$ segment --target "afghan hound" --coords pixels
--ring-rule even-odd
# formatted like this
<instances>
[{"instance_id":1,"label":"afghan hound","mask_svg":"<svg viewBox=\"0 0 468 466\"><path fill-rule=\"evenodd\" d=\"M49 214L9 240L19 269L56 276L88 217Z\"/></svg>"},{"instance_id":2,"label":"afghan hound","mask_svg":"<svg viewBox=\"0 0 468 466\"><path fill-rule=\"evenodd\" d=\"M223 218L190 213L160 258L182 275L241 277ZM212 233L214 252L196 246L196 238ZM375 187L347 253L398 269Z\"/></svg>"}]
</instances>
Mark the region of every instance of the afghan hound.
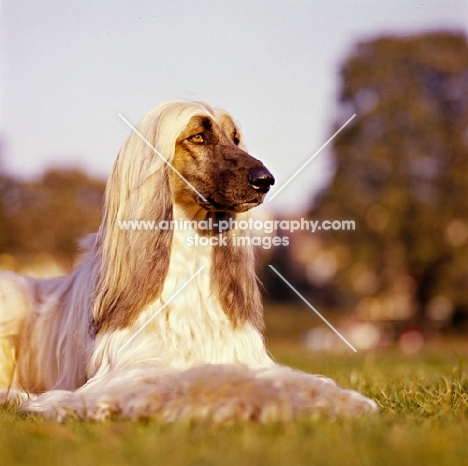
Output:
<instances>
[{"instance_id":1,"label":"afghan hound","mask_svg":"<svg viewBox=\"0 0 468 466\"><path fill-rule=\"evenodd\" d=\"M376 403L357 392L340 388L327 378L298 371L275 363L266 350L262 334L264 324L261 297L254 269L254 254L251 246L234 244L234 238L246 233L233 227L220 231L220 221L234 225L250 209L262 203L275 179L262 163L247 153L239 127L228 113L204 103L174 101L160 105L148 114L132 132L118 155L106 188L102 222L98 231L82 243L82 261L70 276L40 280L5 272L0 277L0 368L1 398L26 411L62 418L70 414L85 419L101 420L114 418L137 419L150 417L164 422L187 420L235 421L239 420L284 421L311 415L353 415L376 410ZM126 229L121 226L129 221L155 221L152 229ZM183 221L188 228L157 228L171 223Z\"/></svg>"}]
</instances>

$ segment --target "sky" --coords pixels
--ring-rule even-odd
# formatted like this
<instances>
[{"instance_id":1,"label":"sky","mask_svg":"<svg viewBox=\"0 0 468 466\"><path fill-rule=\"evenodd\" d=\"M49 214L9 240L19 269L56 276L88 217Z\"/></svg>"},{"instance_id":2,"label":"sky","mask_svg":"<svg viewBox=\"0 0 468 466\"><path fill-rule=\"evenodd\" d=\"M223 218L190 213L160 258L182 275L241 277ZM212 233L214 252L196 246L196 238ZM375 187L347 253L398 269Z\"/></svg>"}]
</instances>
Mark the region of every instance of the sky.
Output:
<instances>
[{"instance_id":1,"label":"sky","mask_svg":"<svg viewBox=\"0 0 468 466\"><path fill-rule=\"evenodd\" d=\"M383 35L409 35L428 30L451 29L468 31L468 0L399 0L385 1L365 0L185 0L164 1L144 0L77 0L60 2L51 0L3 0L0 4L0 171L22 178L32 178L52 167L80 168L92 175L107 178L119 149L131 131L118 114L135 123L160 102L172 99L204 100L228 110L240 124L250 153L264 162L277 179L270 198L317 151L336 129L350 117L338 104L340 66L357 43ZM267 204L273 211L284 214L300 214L306 209L315 193L326 185L333 171L332 154L328 146Z\"/></svg>"}]
</instances>

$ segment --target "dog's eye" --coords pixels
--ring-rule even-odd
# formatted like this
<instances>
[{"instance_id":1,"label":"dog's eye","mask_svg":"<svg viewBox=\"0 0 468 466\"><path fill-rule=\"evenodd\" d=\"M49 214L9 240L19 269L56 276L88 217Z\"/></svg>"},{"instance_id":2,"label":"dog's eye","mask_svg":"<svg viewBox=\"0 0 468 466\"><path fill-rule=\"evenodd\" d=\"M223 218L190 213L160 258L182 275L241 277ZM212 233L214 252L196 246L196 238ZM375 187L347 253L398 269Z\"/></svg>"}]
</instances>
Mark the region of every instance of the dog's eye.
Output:
<instances>
[{"instance_id":1,"label":"dog's eye","mask_svg":"<svg viewBox=\"0 0 468 466\"><path fill-rule=\"evenodd\" d=\"M189 138L189 140L193 143L198 144L202 144L204 141L204 136L202 134L198 134Z\"/></svg>"},{"instance_id":2,"label":"dog's eye","mask_svg":"<svg viewBox=\"0 0 468 466\"><path fill-rule=\"evenodd\" d=\"M240 134L237 132L235 132L233 136L233 140L236 145L239 145L240 141Z\"/></svg>"}]
</instances>

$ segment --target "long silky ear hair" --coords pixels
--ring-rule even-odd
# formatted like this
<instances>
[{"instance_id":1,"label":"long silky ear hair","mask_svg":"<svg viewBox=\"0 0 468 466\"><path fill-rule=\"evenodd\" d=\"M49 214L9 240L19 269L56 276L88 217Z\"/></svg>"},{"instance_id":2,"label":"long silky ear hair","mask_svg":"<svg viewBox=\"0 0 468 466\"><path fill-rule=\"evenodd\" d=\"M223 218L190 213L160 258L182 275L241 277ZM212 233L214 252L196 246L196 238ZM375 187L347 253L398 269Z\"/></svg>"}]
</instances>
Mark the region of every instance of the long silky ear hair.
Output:
<instances>
[{"instance_id":1,"label":"long silky ear hair","mask_svg":"<svg viewBox=\"0 0 468 466\"><path fill-rule=\"evenodd\" d=\"M133 132L119 153L106 188L103 218L96 240L98 268L94 293L92 333L97 333L101 328L113 330L126 327L132 324L144 306L160 296L168 271L172 238L172 230L126 230L120 228L119 221L140 220L158 222L162 220L172 220L173 210L173 198L170 187L170 169L157 153L143 141L139 135ZM170 102L157 107L144 118L137 128L138 132L170 162L173 162L176 139L188 123L189 119L196 113L207 112L199 105L183 102Z\"/></svg>"},{"instance_id":2,"label":"long silky ear hair","mask_svg":"<svg viewBox=\"0 0 468 466\"><path fill-rule=\"evenodd\" d=\"M261 295L255 270L255 258L252 246L233 244L233 236L238 237L246 232L231 230L224 234L227 238L227 246L220 245L214 246L211 279L212 286L218 297L225 313L235 327L247 322L251 324L262 333L264 329L263 308Z\"/></svg>"}]
</instances>

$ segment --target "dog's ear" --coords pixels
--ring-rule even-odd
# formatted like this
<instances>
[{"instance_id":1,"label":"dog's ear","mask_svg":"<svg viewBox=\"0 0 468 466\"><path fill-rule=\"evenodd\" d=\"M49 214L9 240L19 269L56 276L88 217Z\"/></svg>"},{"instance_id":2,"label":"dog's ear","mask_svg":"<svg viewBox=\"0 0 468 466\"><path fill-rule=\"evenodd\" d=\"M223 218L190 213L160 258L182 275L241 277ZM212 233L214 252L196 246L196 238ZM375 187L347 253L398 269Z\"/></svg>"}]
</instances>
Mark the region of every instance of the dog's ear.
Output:
<instances>
[{"instance_id":1,"label":"dog's ear","mask_svg":"<svg viewBox=\"0 0 468 466\"><path fill-rule=\"evenodd\" d=\"M140 135L133 131L121 150L115 163L106 188L103 218L96 240L96 249L98 266L93 299L93 333L97 332L100 328L113 330L127 327L133 323L144 306L160 296L168 270L172 238L172 229L159 230L154 228L162 220L172 221L173 203L169 180L169 169L160 156L150 145L154 147L169 160L173 158L175 140L167 139L159 143L161 126L160 112L147 115L137 128Z\"/></svg>"},{"instance_id":2,"label":"dog's ear","mask_svg":"<svg viewBox=\"0 0 468 466\"><path fill-rule=\"evenodd\" d=\"M242 246L234 244L234 237L238 238L246 233L239 230L230 230L222 234L226 237L226 245L218 245L213 248L213 261L211 273L211 283L214 291L217 295L224 311L234 327L241 325L246 321L263 333L264 327L262 300L258 281L255 271L255 257L253 248L249 245ZM236 218L234 213L232 218Z\"/></svg>"}]
</instances>

